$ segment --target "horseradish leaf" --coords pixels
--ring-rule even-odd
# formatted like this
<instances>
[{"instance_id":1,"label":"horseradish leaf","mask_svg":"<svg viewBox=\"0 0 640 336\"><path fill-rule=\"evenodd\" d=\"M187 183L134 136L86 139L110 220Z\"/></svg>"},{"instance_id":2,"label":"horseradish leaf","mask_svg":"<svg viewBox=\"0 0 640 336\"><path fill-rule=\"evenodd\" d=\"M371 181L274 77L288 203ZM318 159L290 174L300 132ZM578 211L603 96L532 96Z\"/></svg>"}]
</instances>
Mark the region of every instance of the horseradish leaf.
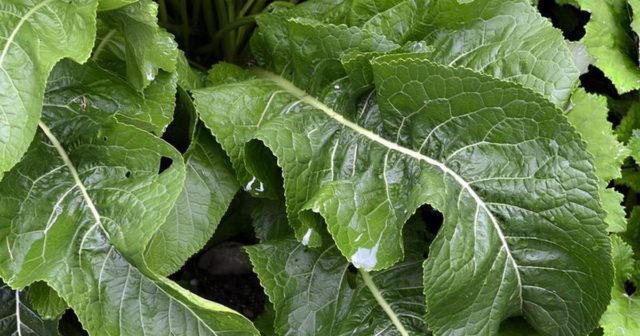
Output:
<instances>
[{"instance_id":1,"label":"horseradish leaf","mask_svg":"<svg viewBox=\"0 0 640 336\"><path fill-rule=\"evenodd\" d=\"M148 268L144 260L144 253L151 239L165 221L182 187L185 176L185 166L181 155L167 143L150 133L118 121L118 115L98 103L86 109L67 93L72 88L56 87L64 81L63 77L50 79L56 88L46 95L45 108L36 138L23 160L10 171L0 185L3 192L0 196L0 275L11 287L20 289L37 281L45 281L76 312L84 328L92 334L123 335L193 334L212 335L223 333L234 335L252 335L257 333L249 321L226 307L199 298ZM94 94L90 88L85 88L87 95ZM101 77L101 81L108 81L110 77Z\"/></svg>"},{"instance_id":2,"label":"horseradish leaf","mask_svg":"<svg viewBox=\"0 0 640 336\"><path fill-rule=\"evenodd\" d=\"M0 181L5 172L15 165L27 150L34 136L42 109L43 94L49 73L55 64L62 58L68 57L82 63L89 57L95 36L96 14L97 0L75 0L71 1L53 0L24 1L20 0L6 0L0 6L0 21L2 25L0 32Z\"/></svg>"},{"instance_id":3,"label":"horseradish leaf","mask_svg":"<svg viewBox=\"0 0 640 336\"><path fill-rule=\"evenodd\" d=\"M282 77L260 69L253 70L254 79L194 91L196 106L203 120L238 166L264 157L252 158L242 144L248 142L250 150L259 141L274 153L282 170L289 219L298 239L308 246L320 246L323 220L339 250L355 266L366 271L387 269L403 257L401 233L404 224L417 207L429 203L443 213L446 221L433 243L425 266L424 284L427 304L427 325L437 334L450 334L463 329L470 333L495 334L502 320L515 314L524 316L534 328L545 334L573 335L586 333L594 327L607 302L611 283L609 249L591 158L581 140L566 119L550 102L526 88L468 70L438 65L418 55L394 55L371 59L376 91L355 98L346 79L339 79L315 98Z\"/></svg>"}]
</instances>

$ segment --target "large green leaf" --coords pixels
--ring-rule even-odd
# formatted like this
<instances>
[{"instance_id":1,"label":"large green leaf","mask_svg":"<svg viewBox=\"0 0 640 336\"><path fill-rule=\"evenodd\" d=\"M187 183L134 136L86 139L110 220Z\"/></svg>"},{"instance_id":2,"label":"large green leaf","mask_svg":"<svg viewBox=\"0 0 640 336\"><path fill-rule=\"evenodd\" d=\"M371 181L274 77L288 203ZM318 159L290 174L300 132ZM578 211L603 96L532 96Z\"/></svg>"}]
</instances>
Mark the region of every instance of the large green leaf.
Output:
<instances>
[{"instance_id":1,"label":"large green leaf","mask_svg":"<svg viewBox=\"0 0 640 336\"><path fill-rule=\"evenodd\" d=\"M393 41L405 41L411 33L417 22L422 10L418 11L418 7L424 5L423 1L372 0L353 0L351 5L349 19L349 24L360 26L369 31L390 37Z\"/></svg>"},{"instance_id":2,"label":"large green leaf","mask_svg":"<svg viewBox=\"0 0 640 336\"><path fill-rule=\"evenodd\" d=\"M226 333L232 335L251 335L257 333L249 321L226 307L198 298L146 267L143 256L150 240L165 220L181 189L185 174L185 167L181 155L169 145L152 134L116 120L112 111L98 103L86 109L76 101L76 96L67 95L71 88L59 87L65 78L54 78L51 85L57 88L47 93L40 130L23 160L10 171L0 185L3 192L0 196L0 275L12 288L22 288L37 281L45 281L73 308L86 330L93 334L110 335L174 334L178 335ZM90 87L84 87L88 95L94 95ZM107 82L108 77L97 78Z\"/></svg>"},{"instance_id":3,"label":"large green leaf","mask_svg":"<svg viewBox=\"0 0 640 336\"><path fill-rule=\"evenodd\" d=\"M31 306L30 290L26 290L22 292L14 291L7 285L0 281L0 334L7 336L54 336L59 335L57 328L57 321L50 321L42 319Z\"/></svg>"},{"instance_id":4,"label":"large green leaf","mask_svg":"<svg viewBox=\"0 0 640 336\"><path fill-rule=\"evenodd\" d=\"M0 177L19 161L33 139L42 108L43 93L48 75L52 68L60 59L67 57L83 63L89 56L95 35L97 0L39 0L33 1L7 0L0 3L0 20L2 27L0 34Z\"/></svg>"},{"instance_id":5,"label":"large green leaf","mask_svg":"<svg viewBox=\"0 0 640 336\"><path fill-rule=\"evenodd\" d=\"M424 309L424 297L422 293L421 263L428 246L425 239L424 224L416 219L412 225L407 224L407 250L411 251L404 261L386 270L369 274L353 273L349 268L349 264L333 244L327 244L319 249L310 249L292 239L270 242L246 248L256 271L276 311L275 328L277 335L401 335L391 318L396 320L404 330L416 335L425 334L426 330L423 319Z\"/></svg>"},{"instance_id":6,"label":"large green leaf","mask_svg":"<svg viewBox=\"0 0 640 336\"><path fill-rule=\"evenodd\" d=\"M619 93L625 93L640 88L640 69L637 63L638 53L638 46L633 40L630 27L630 18L627 0L564 0L560 2L567 2L578 5L580 9L587 11L591 14L590 20L585 27L586 33L582 40L589 52L595 59L595 65L602 70L607 77L612 81Z\"/></svg>"},{"instance_id":7,"label":"large green leaf","mask_svg":"<svg viewBox=\"0 0 640 336\"><path fill-rule=\"evenodd\" d=\"M472 1L442 0L438 1L414 0L393 1L383 0L356 0L342 3L333 12L349 11L349 15L338 15L326 20L322 13L323 7L313 14L300 8L261 16L258 20L260 28L253 42L253 50L259 63L279 73L294 69L295 82L299 85L300 66L316 67L315 71L331 73L328 68L335 67L336 59L326 60L326 56L339 54L345 50L344 41L359 41L359 34L375 37L380 42L385 35L387 48L395 44L404 44L406 49L424 49L431 59L443 64L465 66L503 79L515 81L544 95L558 106L564 106L577 84L580 73L572 50L557 29L532 6L529 0L480 0ZM323 21L333 23L310 25L308 18L320 20L321 16ZM299 22L306 22L308 27L305 31ZM337 26L332 24L348 24L350 28ZM329 80L324 76L318 76L316 80ZM311 88L318 83L303 83ZM378 50L382 50L382 43L378 43Z\"/></svg>"},{"instance_id":8,"label":"large green leaf","mask_svg":"<svg viewBox=\"0 0 640 336\"><path fill-rule=\"evenodd\" d=\"M396 55L372 59L377 95L365 94L355 107L346 77L329 86L320 97L310 96L282 77L262 70L254 71L256 78L194 91L195 103L203 120L236 162L265 159L251 156L255 141L242 153L239 132L244 141L257 139L274 153L282 170L289 218L298 239L310 247L321 244L322 221L313 213L321 214L339 250L356 266L365 270L387 269L403 257L401 234L403 224L419 206L428 202L443 213L446 221L431 247L431 253L425 264L425 288L428 307L427 322L437 334L454 334L457 329L472 334L495 334L502 319L515 314L523 315L537 330L545 334L570 335L586 333L594 327L609 298L611 262L602 211L598 203L598 189L591 159L581 140L562 114L544 98L518 85L464 69L441 66L416 55Z\"/></svg>"},{"instance_id":9,"label":"large green leaf","mask_svg":"<svg viewBox=\"0 0 640 336\"><path fill-rule=\"evenodd\" d=\"M185 263L187 259L200 250L214 233L221 219L239 188L235 175L224 153L207 132L201 132L194 141L185 155L186 167L187 171L185 184L176 202L165 223L154 236L145 254L145 259L149 267L164 275L170 274L176 271Z\"/></svg>"},{"instance_id":10,"label":"large green leaf","mask_svg":"<svg viewBox=\"0 0 640 336\"><path fill-rule=\"evenodd\" d=\"M544 95L558 106L565 105L577 83L580 72L574 63L572 51L568 47L559 30L555 29L547 19L542 17L528 0L483 0L469 1L445 0L443 1L427 1L421 17L412 32L412 39L424 39L431 48L430 57L443 64L464 66L504 79L515 81Z\"/></svg>"},{"instance_id":11,"label":"large green leaf","mask_svg":"<svg viewBox=\"0 0 640 336\"><path fill-rule=\"evenodd\" d=\"M612 236L612 254L615 270L615 280L612 292L612 299L606 311L603 315L600 322L606 336L620 336L640 334L640 299L635 295L630 295L625 292L625 282L631 282L634 275L637 277L638 271L637 267L634 263L633 253L632 249L617 236Z\"/></svg>"}]
</instances>

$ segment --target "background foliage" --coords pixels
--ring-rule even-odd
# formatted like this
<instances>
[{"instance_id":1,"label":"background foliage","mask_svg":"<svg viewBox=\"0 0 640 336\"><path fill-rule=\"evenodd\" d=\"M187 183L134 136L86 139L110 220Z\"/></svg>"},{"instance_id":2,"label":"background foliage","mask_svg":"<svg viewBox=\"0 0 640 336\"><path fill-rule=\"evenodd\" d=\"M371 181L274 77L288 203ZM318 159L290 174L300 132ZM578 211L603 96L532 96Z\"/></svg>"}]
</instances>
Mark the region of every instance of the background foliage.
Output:
<instances>
[{"instance_id":1,"label":"background foliage","mask_svg":"<svg viewBox=\"0 0 640 336\"><path fill-rule=\"evenodd\" d=\"M0 334L15 335L217 335L414 335L640 335L640 304L635 294L640 275L640 193L639 4L637 0L486 0L464 1L310 0L306 1L228 0L9 0L0 5L0 303Z\"/></svg>"}]
</instances>

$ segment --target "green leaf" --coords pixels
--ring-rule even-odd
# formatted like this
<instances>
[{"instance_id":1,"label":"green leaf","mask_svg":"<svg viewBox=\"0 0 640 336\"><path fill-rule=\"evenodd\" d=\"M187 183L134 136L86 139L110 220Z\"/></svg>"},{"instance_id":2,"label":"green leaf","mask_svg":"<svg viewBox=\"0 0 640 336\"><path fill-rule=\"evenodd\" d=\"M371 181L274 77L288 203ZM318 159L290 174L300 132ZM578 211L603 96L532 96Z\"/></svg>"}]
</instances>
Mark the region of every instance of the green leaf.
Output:
<instances>
[{"instance_id":1,"label":"green leaf","mask_svg":"<svg viewBox=\"0 0 640 336\"><path fill-rule=\"evenodd\" d=\"M169 72L175 72L178 54L177 43L173 40L173 36L157 25L158 4L151 0L141 0L113 11L101 12L99 18L110 28L116 30L109 39L105 43L113 44L110 48L120 49L126 62L126 71L129 81L136 89L141 90L147 87L158 75L160 69ZM101 48L99 44L96 50Z\"/></svg>"},{"instance_id":2,"label":"green leaf","mask_svg":"<svg viewBox=\"0 0 640 336\"><path fill-rule=\"evenodd\" d=\"M139 0L100 0L98 9L101 11L104 11L117 9L130 4L137 2Z\"/></svg>"},{"instance_id":3,"label":"green leaf","mask_svg":"<svg viewBox=\"0 0 640 336\"><path fill-rule=\"evenodd\" d=\"M256 20L259 27L251 40L251 50L259 65L268 66L278 73L285 72L290 65L291 59L289 56L290 46L288 37L289 33L288 30L289 20L293 18L302 18L318 20L335 25L346 24L348 23L347 19L350 14L350 2L341 0L320 0L316 1L306 1L288 10L276 11L258 16ZM316 39L324 37L319 34L314 34L309 37ZM340 30L344 31L358 27L346 27L342 26ZM326 39L333 39L329 35ZM325 51L331 53L331 49ZM371 34L371 32L366 32L366 34Z\"/></svg>"},{"instance_id":4,"label":"green leaf","mask_svg":"<svg viewBox=\"0 0 640 336\"><path fill-rule=\"evenodd\" d=\"M625 158L629 155L629 151L615 137L611 123L607 120L608 116L608 111L606 97L587 93L581 87L571 96L571 105L566 114L569 121L581 135L583 139L587 144L587 149L597 160L593 161L596 167L596 174L599 179L605 183L613 179L620 177L620 168Z\"/></svg>"},{"instance_id":5,"label":"green leaf","mask_svg":"<svg viewBox=\"0 0 640 336\"><path fill-rule=\"evenodd\" d=\"M166 221L155 234L145 253L145 260L148 266L159 274L168 275L175 272L185 263L187 259L200 250L214 233L221 219L239 188L233 171L225 154L208 132L200 132L185 155L185 160L187 172L184 186L177 200Z\"/></svg>"},{"instance_id":6,"label":"green leaf","mask_svg":"<svg viewBox=\"0 0 640 336\"><path fill-rule=\"evenodd\" d=\"M0 34L0 178L17 163L26 151L34 136L42 108L43 95L47 78L53 66L61 59L67 57L83 63L89 56L95 36L96 14L97 0L75 0L71 1L53 0L28 1L5 0L0 15L2 26Z\"/></svg>"},{"instance_id":7,"label":"green leaf","mask_svg":"<svg viewBox=\"0 0 640 336\"><path fill-rule=\"evenodd\" d=\"M347 27L343 25L332 25L309 19L294 18L287 21L287 27L289 34L289 41L290 62L289 66L293 71L294 82L300 84L311 93L318 93L332 82L346 75L340 59L344 55L346 50L361 52L388 52L399 48L399 46L380 35L355 27Z\"/></svg>"},{"instance_id":8,"label":"green leaf","mask_svg":"<svg viewBox=\"0 0 640 336\"><path fill-rule=\"evenodd\" d=\"M629 218L629 222L630 224L627 231L621 234L624 239L626 243L632 246L634 253L636 259L640 259L640 225L637 224L640 223L640 206L634 206L631 211Z\"/></svg>"},{"instance_id":9,"label":"green leaf","mask_svg":"<svg viewBox=\"0 0 640 336\"><path fill-rule=\"evenodd\" d=\"M586 34L581 40L595 59L595 63L613 83L620 94L640 88L640 69L637 64L637 46L634 42L629 30L629 15L626 0L573 0L571 4L577 4L579 8L591 14L590 20L585 27Z\"/></svg>"},{"instance_id":10,"label":"green leaf","mask_svg":"<svg viewBox=\"0 0 640 336\"><path fill-rule=\"evenodd\" d=\"M45 319L51 320L60 318L64 311L68 308L68 304L55 292L55 290L43 282L36 282L29 286L29 289L31 304L35 311Z\"/></svg>"},{"instance_id":11,"label":"green leaf","mask_svg":"<svg viewBox=\"0 0 640 336\"><path fill-rule=\"evenodd\" d=\"M374 32L378 34L387 36L394 41L406 41L419 16L419 12L416 3L424 3L424 1L418 1L376 0L353 0L351 7L351 12L349 17L350 25L362 26L365 30Z\"/></svg>"},{"instance_id":12,"label":"green leaf","mask_svg":"<svg viewBox=\"0 0 640 336\"><path fill-rule=\"evenodd\" d=\"M606 336L615 336L634 335L640 333L640 300L634 295L628 295L625 291L625 281L631 281L632 275L638 272L634 263L633 254L632 249L617 236L613 235L611 238L612 242L612 255L615 272L615 279L612 291L612 299L600 322Z\"/></svg>"},{"instance_id":13,"label":"green leaf","mask_svg":"<svg viewBox=\"0 0 640 336\"><path fill-rule=\"evenodd\" d=\"M468 67L499 78L517 82L542 94L560 107L565 105L577 83L580 73L573 60L573 53L567 45L560 31L554 28L548 20L540 15L528 0L479 0L465 2L455 0L425 1L424 9L418 8L422 16L415 26L411 35L412 40L423 40L432 47L431 59L443 64Z\"/></svg>"},{"instance_id":14,"label":"green leaf","mask_svg":"<svg viewBox=\"0 0 640 336\"><path fill-rule=\"evenodd\" d=\"M0 196L0 276L15 288L22 288L37 281L46 281L77 314L85 329L92 334L122 335L193 334L214 335L220 333L235 335L253 335L258 333L250 322L240 315L225 307L197 297L147 268L142 258L150 240L164 222L181 189L185 174L185 166L181 155L161 139L138 128L118 122L110 112L97 109L84 109L65 94L66 89L60 88L48 93L39 132L23 160L10 171L0 185L3 192ZM52 85L59 85L65 78L51 78ZM81 87L79 94L92 93L90 87Z\"/></svg>"},{"instance_id":15,"label":"green leaf","mask_svg":"<svg viewBox=\"0 0 640 336\"><path fill-rule=\"evenodd\" d=\"M605 220L608 226L607 230L610 232L614 232L619 233L627 230L627 222L625 210L622 204L624 200L624 195L611 188L606 188L604 184L601 184L599 190L600 198L603 208L607 213Z\"/></svg>"},{"instance_id":16,"label":"green leaf","mask_svg":"<svg viewBox=\"0 0 640 336\"><path fill-rule=\"evenodd\" d=\"M178 82L179 86L186 90L191 90L196 89L202 87L205 80L205 74L191 67L190 66L186 57L182 51L179 51L177 59L176 67L176 71L178 74Z\"/></svg>"},{"instance_id":17,"label":"green leaf","mask_svg":"<svg viewBox=\"0 0 640 336\"><path fill-rule=\"evenodd\" d=\"M249 198L245 203L251 210L250 216L252 220L253 227L257 238L261 243L269 242L293 237L293 233L287 222L286 209L282 201L277 201L260 198Z\"/></svg>"},{"instance_id":18,"label":"green leaf","mask_svg":"<svg viewBox=\"0 0 640 336\"><path fill-rule=\"evenodd\" d=\"M319 249L309 249L294 240L289 239L252 246L246 248L252 263L276 311L275 330L278 335L290 335L294 330L296 335L400 335L388 314L397 318L404 328L416 335L425 334L426 330L422 316L424 312L424 298L421 285L421 262L428 245L419 227L424 227L422 222L415 220L413 224L408 224L407 228L413 230L407 233L407 250L411 251L404 261L387 270L364 275L368 282L364 281L362 272L358 275L349 270L349 264L334 245L328 244ZM391 303L390 312L385 311L374 295L380 295L383 305ZM355 288L350 284L349 277L354 277L356 282Z\"/></svg>"},{"instance_id":19,"label":"green leaf","mask_svg":"<svg viewBox=\"0 0 640 336\"><path fill-rule=\"evenodd\" d=\"M366 94L352 107L348 79L338 80L318 98L309 95L281 77L259 69L252 72L259 78L194 91L195 104L202 118L238 166L261 158L242 155L242 143L256 138L274 153L283 173L289 220L298 240L309 246L320 246L323 222L313 213L321 214L340 252L357 267L368 271L389 268L403 257L401 232L403 224L421 204L430 204L443 213L446 221L431 248L431 254L425 265L425 288L428 307L427 322L436 335L465 329L468 334L495 334L502 319L515 314L524 316L540 333L565 335L584 334L593 329L608 300L611 281L609 250L592 162L583 142L560 112L551 103L528 89L465 69L441 66L418 56L400 55L372 59L377 95Z\"/></svg>"},{"instance_id":20,"label":"green leaf","mask_svg":"<svg viewBox=\"0 0 640 336\"><path fill-rule=\"evenodd\" d=\"M176 74L162 73L147 88L140 92L130 85L122 75L108 69L123 67L122 62L112 62L102 65L91 61L83 66L71 61L63 61L53 69L51 76L60 80L50 82L47 88L47 93L50 97L46 103L50 107L58 106L64 108L68 105L75 109L89 112L96 111L106 114L115 116L119 121L133 125L158 135L162 135L173 118L177 78Z\"/></svg>"},{"instance_id":21,"label":"green leaf","mask_svg":"<svg viewBox=\"0 0 640 336\"><path fill-rule=\"evenodd\" d=\"M50 321L42 319L32 307L30 302L31 300L30 289L20 292L12 290L11 288L0 280L0 318L0 334L8 336L55 336L59 335L57 328L57 321Z\"/></svg>"},{"instance_id":22,"label":"green leaf","mask_svg":"<svg viewBox=\"0 0 640 336\"><path fill-rule=\"evenodd\" d=\"M468 67L503 79L515 81L542 94L561 108L565 105L577 84L580 73L577 64L584 68L584 57L580 57L580 49L567 44L558 30L532 6L529 0L485 0L467 1L447 0L435 1L415 0L393 1L384 0L366 1L357 0L341 7L350 7L348 16L341 15L323 21L331 24L316 23L308 34L302 34L291 27L291 21L312 22L306 18L322 18L322 8L314 15L296 9L260 16L257 21L260 27L251 45L258 63L278 73L284 73L297 63L311 67L319 63L323 68L315 69L317 73L330 73L331 62L323 62L323 57L306 57L302 63L295 58L298 49L312 54L315 49L334 54L343 52L345 48L338 34L331 32L332 24L348 24L350 28L342 27L341 34L355 36L354 31L360 31L370 36L386 36L391 41L409 48L414 45L428 45L430 58L442 64ZM317 93L313 88L317 83L304 83L310 85L309 93ZM316 80L332 80L326 76L317 76ZM298 66L293 76L301 76ZM296 39L302 42L302 48L296 46ZM300 85L299 77L294 77L296 84Z\"/></svg>"},{"instance_id":23,"label":"green leaf","mask_svg":"<svg viewBox=\"0 0 640 336\"><path fill-rule=\"evenodd\" d=\"M631 157L638 163L640 163L640 129L634 129L628 143L628 147L630 152Z\"/></svg>"},{"instance_id":24,"label":"green leaf","mask_svg":"<svg viewBox=\"0 0 640 336\"><path fill-rule=\"evenodd\" d=\"M615 129L615 133L619 141L626 143L628 142L634 130L640 128L640 102L632 100L628 106L623 108L620 114L623 114L619 124Z\"/></svg>"},{"instance_id":25,"label":"green leaf","mask_svg":"<svg viewBox=\"0 0 640 336\"><path fill-rule=\"evenodd\" d=\"M629 154L629 150L616 139L611 124L608 120L608 109L605 97L586 93L581 87L571 96L571 104L566 114L569 121L581 135L587 146L587 150L598 160L595 160L596 175L599 179L599 193L603 206L607 213L605 220L609 227L609 232L623 232L627 229L624 209L621 205L623 199L623 195L607 187L610 180L621 177L620 167L625 159Z\"/></svg>"}]
</instances>

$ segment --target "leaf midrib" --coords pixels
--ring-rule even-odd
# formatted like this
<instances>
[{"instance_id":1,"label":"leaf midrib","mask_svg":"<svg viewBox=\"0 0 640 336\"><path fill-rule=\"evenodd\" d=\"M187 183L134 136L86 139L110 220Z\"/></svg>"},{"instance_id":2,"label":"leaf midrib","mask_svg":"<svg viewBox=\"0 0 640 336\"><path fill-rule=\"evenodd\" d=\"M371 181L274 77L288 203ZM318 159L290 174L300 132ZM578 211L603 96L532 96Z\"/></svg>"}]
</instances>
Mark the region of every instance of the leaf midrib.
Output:
<instances>
[{"instance_id":1,"label":"leaf midrib","mask_svg":"<svg viewBox=\"0 0 640 336\"><path fill-rule=\"evenodd\" d=\"M31 8L20 20L12 32L9 36L1 54L0 55L0 68L3 68L3 62L7 54L9 49L14 42L15 38L23 25L31 16L41 8L46 6L46 5L55 0L46 0Z\"/></svg>"},{"instance_id":2,"label":"leaf midrib","mask_svg":"<svg viewBox=\"0 0 640 336\"><path fill-rule=\"evenodd\" d=\"M497 220L489 209L485 203L473 189L470 184L454 171L441 162L425 155L388 140L369 130L349 120L325 104L296 86L285 78L260 68L253 68L251 71L259 77L270 81L300 100L318 109L330 118L353 131L389 149L411 157L419 161L423 161L438 168L446 175L450 176L473 198L476 203L489 217L492 224L500 240L502 247L505 251L514 269L518 284L520 303L522 306L522 281L520 275L518 266L511 252L505 236Z\"/></svg>"},{"instance_id":3,"label":"leaf midrib","mask_svg":"<svg viewBox=\"0 0 640 336\"><path fill-rule=\"evenodd\" d=\"M86 236L97 226L99 226L105 235L109 236L108 231L102 226L101 217L93 201L90 197L85 186L81 180L77 170L71 161L63 146L47 125L43 122L39 120L38 125L43 131L48 139L52 144L69 170L84 199L86 204L95 220L96 224L87 230ZM171 295L160 286L153 281L152 281L158 289L164 293L171 300L176 302L192 313L194 317L216 336L217 333L188 306L178 299ZM141 274L148 278L148 277L141 272ZM134 267L133 265L129 265L129 267Z\"/></svg>"}]
</instances>

